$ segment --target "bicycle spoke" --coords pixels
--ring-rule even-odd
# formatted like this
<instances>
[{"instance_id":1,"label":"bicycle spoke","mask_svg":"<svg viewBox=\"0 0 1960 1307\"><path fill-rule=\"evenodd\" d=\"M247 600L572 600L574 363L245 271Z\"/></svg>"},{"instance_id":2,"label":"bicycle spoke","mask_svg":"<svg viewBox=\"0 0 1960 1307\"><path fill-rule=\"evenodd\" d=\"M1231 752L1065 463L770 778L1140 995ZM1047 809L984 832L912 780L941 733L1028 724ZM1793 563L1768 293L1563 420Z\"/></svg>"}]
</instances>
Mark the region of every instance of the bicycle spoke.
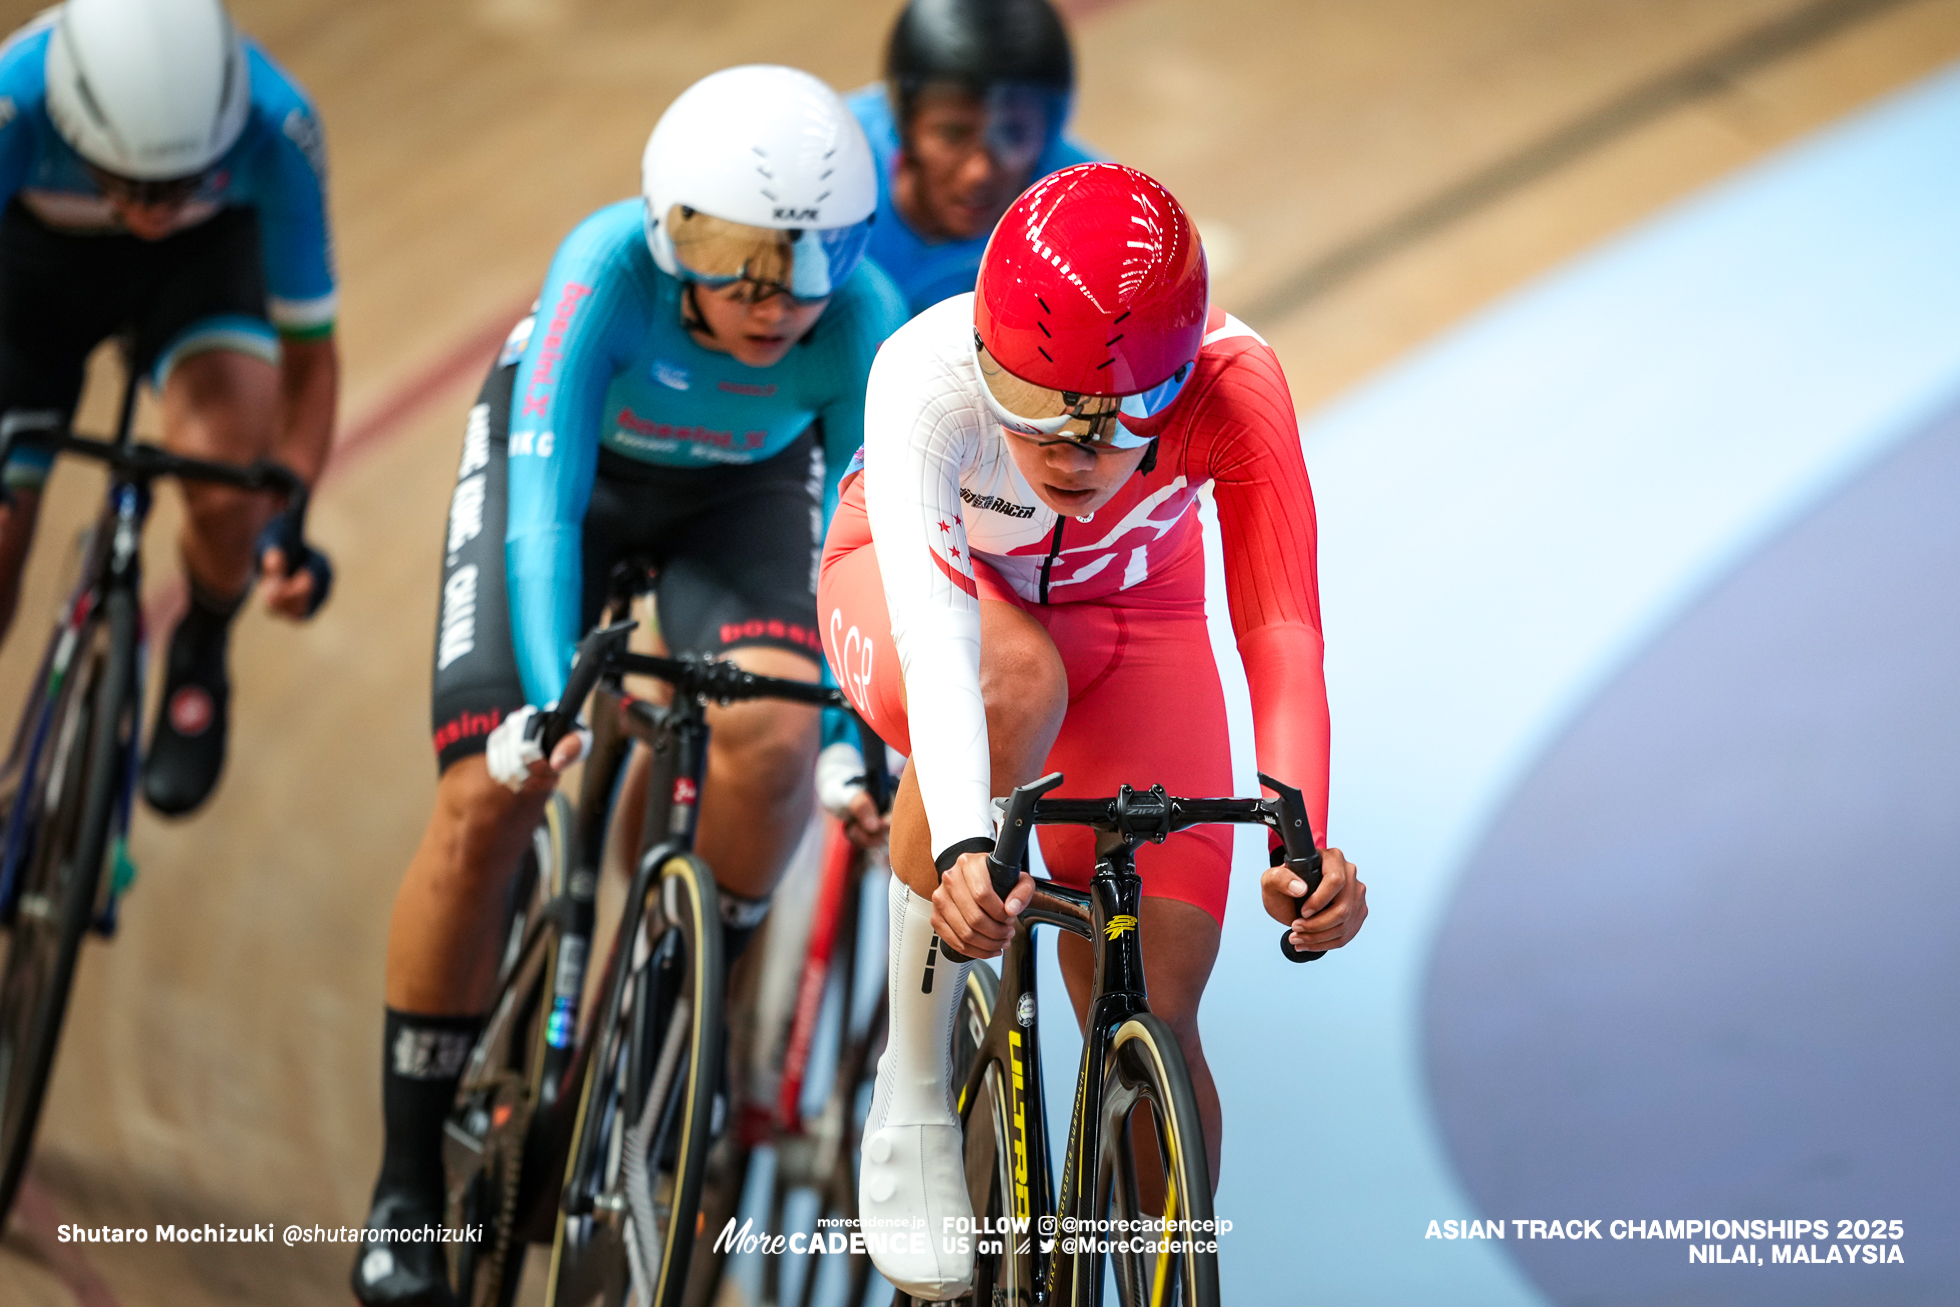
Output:
<instances>
[{"instance_id":1,"label":"bicycle spoke","mask_svg":"<svg viewBox=\"0 0 1960 1307\"><path fill-rule=\"evenodd\" d=\"M624 1174L628 1208L626 1242L631 1268L631 1281L642 1302L647 1301L663 1255L672 1212L670 1193L666 1203L657 1201L650 1168L659 1160L652 1150L664 1148L675 1117L674 1088L681 1070L691 1030L692 1008L685 1004L676 1004L660 1049L653 1079L639 1119L624 1134Z\"/></svg>"}]
</instances>

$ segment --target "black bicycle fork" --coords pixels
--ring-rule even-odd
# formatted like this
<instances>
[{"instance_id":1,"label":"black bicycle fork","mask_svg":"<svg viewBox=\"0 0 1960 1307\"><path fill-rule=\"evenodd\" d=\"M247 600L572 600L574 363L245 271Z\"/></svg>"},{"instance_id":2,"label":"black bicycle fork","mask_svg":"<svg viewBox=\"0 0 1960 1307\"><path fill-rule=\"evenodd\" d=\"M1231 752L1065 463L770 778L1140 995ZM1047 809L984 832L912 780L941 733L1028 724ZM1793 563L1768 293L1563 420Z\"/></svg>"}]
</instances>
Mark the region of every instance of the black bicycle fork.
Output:
<instances>
[{"instance_id":1,"label":"black bicycle fork","mask_svg":"<svg viewBox=\"0 0 1960 1307\"><path fill-rule=\"evenodd\" d=\"M1138 928L1142 884L1134 866L1135 840L1099 831L1095 873L1088 891L1037 880L1036 892L1003 959L998 1005L1012 1010L1012 1023L993 1022L965 1086L961 1103L977 1107L983 1070L996 1057L1010 1069L1007 1086L1012 1186L1003 1203L1009 1228L981 1236L1001 1240L1002 1257L1021 1257L1032 1268L1033 1304L1058 1304L1092 1300L1103 1276L1103 1258L1095 1241L1086 1239L1073 1255L1061 1252L1057 1217L1068 1217L1079 1223L1098 1219L1095 1165L1101 1143L1102 1124L1097 1110L1113 1037L1125 1021L1148 1010ZM1074 1102L1059 1191L1049 1150L1040 1046L1034 925L1051 925L1088 938L1097 947L1092 1005L1084 1032Z\"/></svg>"}]
</instances>

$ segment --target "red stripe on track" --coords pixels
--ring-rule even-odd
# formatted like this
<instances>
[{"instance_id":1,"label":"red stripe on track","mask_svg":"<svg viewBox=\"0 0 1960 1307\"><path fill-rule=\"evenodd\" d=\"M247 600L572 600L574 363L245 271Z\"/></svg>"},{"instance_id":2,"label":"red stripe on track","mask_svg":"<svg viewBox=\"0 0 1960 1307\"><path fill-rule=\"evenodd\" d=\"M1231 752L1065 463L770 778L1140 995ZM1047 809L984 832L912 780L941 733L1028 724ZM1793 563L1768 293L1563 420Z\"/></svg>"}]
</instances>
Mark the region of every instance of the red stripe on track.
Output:
<instances>
[{"instance_id":1,"label":"red stripe on track","mask_svg":"<svg viewBox=\"0 0 1960 1307\"><path fill-rule=\"evenodd\" d=\"M76 1245L59 1242L57 1235L58 1215L52 1201L30 1176L24 1180L17 1194L15 1214L19 1227L42 1262L69 1290L79 1307L122 1307L119 1300Z\"/></svg>"},{"instance_id":2,"label":"red stripe on track","mask_svg":"<svg viewBox=\"0 0 1960 1307\"><path fill-rule=\"evenodd\" d=\"M495 315L388 395L337 436L324 477L330 477L345 460L392 438L450 389L483 373L513 326L528 310L527 306Z\"/></svg>"}]
</instances>

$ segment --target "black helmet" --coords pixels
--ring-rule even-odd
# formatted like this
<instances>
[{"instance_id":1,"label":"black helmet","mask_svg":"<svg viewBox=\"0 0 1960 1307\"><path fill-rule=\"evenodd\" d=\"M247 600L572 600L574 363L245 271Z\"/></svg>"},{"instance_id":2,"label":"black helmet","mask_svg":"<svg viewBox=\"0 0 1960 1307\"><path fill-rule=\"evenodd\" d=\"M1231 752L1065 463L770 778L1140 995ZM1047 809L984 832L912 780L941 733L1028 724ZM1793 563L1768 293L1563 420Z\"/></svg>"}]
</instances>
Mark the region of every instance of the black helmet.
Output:
<instances>
[{"instance_id":1,"label":"black helmet","mask_svg":"<svg viewBox=\"0 0 1960 1307\"><path fill-rule=\"evenodd\" d=\"M1067 32L1050 0L910 0L894 27L887 52L885 76L901 126L909 120L917 96L927 84L951 82L979 96L998 84L1023 84L1066 97L1073 89L1073 59Z\"/></svg>"}]
</instances>

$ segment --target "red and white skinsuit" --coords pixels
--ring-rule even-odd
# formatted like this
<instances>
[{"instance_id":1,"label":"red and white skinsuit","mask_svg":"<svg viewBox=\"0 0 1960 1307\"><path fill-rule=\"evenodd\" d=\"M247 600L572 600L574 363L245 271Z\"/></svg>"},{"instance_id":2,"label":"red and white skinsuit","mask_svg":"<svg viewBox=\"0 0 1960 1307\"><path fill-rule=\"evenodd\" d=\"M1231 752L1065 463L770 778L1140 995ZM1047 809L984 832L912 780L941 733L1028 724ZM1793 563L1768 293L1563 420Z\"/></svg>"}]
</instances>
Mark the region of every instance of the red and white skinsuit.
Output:
<instances>
[{"instance_id":1,"label":"red and white skinsuit","mask_svg":"<svg viewBox=\"0 0 1960 1307\"><path fill-rule=\"evenodd\" d=\"M862 474L848 475L822 560L818 609L830 663L848 697L880 735L916 765L935 853L994 832L987 729L980 688L980 599L1014 603L1043 625L1059 649L1068 675L1068 714L1046 766L1067 776L1057 795L1098 796L1161 783L1174 795L1229 795L1232 786L1225 707L1204 615L1204 562L1196 495L1205 482L1214 485L1231 619L1250 687L1259 770L1302 789L1319 840L1326 832L1328 730L1316 566L1316 516L1288 389L1274 352L1250 329L1214 306L1192 378L1167 412L1136 431L1159 437L1155 470L1129 478L1111 502L1086 517L1060 517L1032 492L984 400L973 351L973 296L963 294L929 309L887 340L869 375ZM1193 902L1222 922L1232 846L1229 827L1201 827L1137 851L1145 893ZM1052 875L1085 886L1094 866L1089 831L1043 828L1043 852Z\"/></svg>"}]
</instances>

